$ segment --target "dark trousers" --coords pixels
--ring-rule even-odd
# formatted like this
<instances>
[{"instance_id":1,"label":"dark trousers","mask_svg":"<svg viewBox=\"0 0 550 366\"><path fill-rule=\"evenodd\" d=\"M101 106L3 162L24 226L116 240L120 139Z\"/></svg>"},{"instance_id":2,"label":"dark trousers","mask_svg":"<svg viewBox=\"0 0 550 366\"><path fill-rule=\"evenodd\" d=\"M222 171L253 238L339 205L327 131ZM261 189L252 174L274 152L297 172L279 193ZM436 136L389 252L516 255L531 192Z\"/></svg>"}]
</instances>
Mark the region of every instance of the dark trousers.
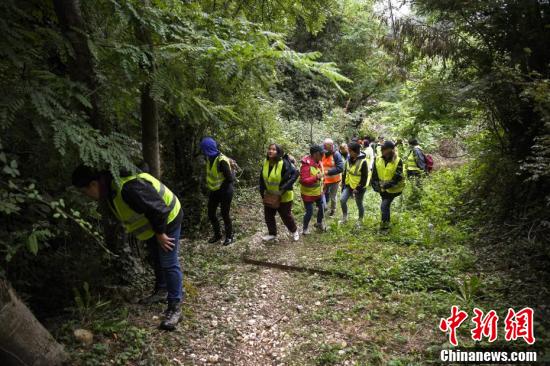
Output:
<instances>
[{"instance_id":1,"label":"dark trousers","mask_svg":"<svg viewBox=\"0 0 550 366\"><path fill-rule=\"evenodd\" d=\"M400 195L400 193L394 194L396 193L390 193L384 192L380 194L382 199L381 204L381 214L382 222L390 222L390 211L391 205L394 199Z\"/></svg>"},{"instance_id":2,"label":"dark trousers","mask_svg":"<svg viewBox=\"0 0 550 366\"><path fill-rule=\"evenodd\" d=\"M219 236L221 235L220 225L216 213L218 206L221 206L221 213L224 224L225 233L226 237L232 237L233 233L232 223L230 215L230 211L231 203L233 196L233 190L226 192L222 192L218 191L210 192L208 202L208 216L213 228L214 235Z\"/></svg>"},{"instance_id":3,"label":"dark trousers","mask_svg":"<svg viewBox=\"0 0 550 366\"><path fill-rule=\"evenodd\" d=\"M409 180L414 182L413 188L421 188L422 179L423 177L422 172L418 171L414 171L408 170L407 172L407 176Z\"/></svg>"},{"instance_id":4,"label":"dark trousers","mask_svg":"<svg viewBox=\"0 0 550 366\"><path fill-rule=\"evenodd\" d=\"M264 214L265 220L268 230L269 235L277 235L276 213L278 212L284 224L291 233L294 233L297 229L296 223L294 218L292 214L292 201L288 202L282 203L281 202L279 208L276 209L264 206Z\"/></svg>"},{"instance_id":5,"label":"dark trousers","mask_svg":"<svg viewBox=\"0 0 550 366\"><path fill-rule=\"evenodd\" d=\"M180 266L178 257L181 226L179 226L170 232L166 233L168 237L173 238L175 245L172 251L165 252L159 244L155 236L146 241L155 276L155 290L166 289L168 293L167 299L169 303L178 303L182 301L183 297L183 275Z\"/></svg>"},{"instance_id":6,"label":"dark trousers","mask_svg":"<svg viewBox=\"0 0 550 366\"><path fill-rule=\"evenodd\" d=\"M304 201L305 210L305 214L303 220L303 229L306 230L313 215L314 204L318 207L317 218L317 222L318 224L322 223L324 216L324 207L325 209L324 194L319 199L313 202L308 202Z\"/></svg>"}]
</instances>

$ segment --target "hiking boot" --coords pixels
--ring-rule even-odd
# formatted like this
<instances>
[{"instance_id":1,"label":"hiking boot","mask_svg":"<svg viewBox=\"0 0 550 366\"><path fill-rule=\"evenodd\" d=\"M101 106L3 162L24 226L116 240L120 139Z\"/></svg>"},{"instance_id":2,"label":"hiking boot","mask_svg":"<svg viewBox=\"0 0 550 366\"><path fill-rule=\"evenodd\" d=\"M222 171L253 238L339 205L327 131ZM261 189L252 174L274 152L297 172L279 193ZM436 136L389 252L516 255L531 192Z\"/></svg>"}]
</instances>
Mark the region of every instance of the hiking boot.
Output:
<instances>
[{"instance_id":1,"label":"hiking boot","mask_svg":"<svg viewBox=\"0 0 550 366\"><path fill-rule=\"evenodd\" d=\"M160 325L160 329L171 331L175 330L176 326L180 322L181 318L181 303L172 303L168 305L168 306L165 312L164 311L164 316L162 321Z\"/></svg>"},{"instance_id":2,"label":"hiking boot","mask_svg":"<svg viewBox=\"0 0 550 366\"><path fill-rule=\"evenodd\" d=\"M303 229L302 234L303 235L309 235L310 233L309 227L308 229L307 227Z\"/></svg>"},{"instance_id":3,"label":"hiking boot","mask_svg":"<svg viewBox=\"0 0 550 366\"><path fill-rule=\"evenodd\" d=\"M329 217L334 217L335 214L335 210L333 209L332 208L328 214Z\"/></svg>"},{"instance_id":4,"label":"hiking boot","mask_svg":"<svg viewBox=\"0 0 550 366\"><path fill-rule=\"evenodd\" d=\"M326 226L327 225L323 222L319 223L316 223L315 226L319 231L325 231L327 230Z\"/></svg>"},{"instance_id":5,"label":"hiking boot","mask_svg":"<svg viewBox=\"0 0 550 366\"><path fill-rule=\"evenodd\" d=\"M166 302L167 296L167 290L164 288L160 289L158 289L154 290L154 292L148 296L139 300L139 304L144 305L149 305Z\"/></svg>"},{"instance_id":6,"label":"hiking boot","mask_svg":"<svg viewBox=\"0 0 550 366\"><path fill-rule=\"evenodd\" d=\"M208 240L208 243L213 244L218 242L222 239L222 235L220 234L215 234L213 237Z\"/></svg>"},{"instance_id":7,"label":"hiking boot","mask_svg":"<svg viewBox=\"0 0 550 366\"><path fill-rule=\"evenodd\" d=\"M293 234L292 232L293 239L294 241L298 241L300 237L298 230L296 230Z\"/></svg>"},{"instance_id":8,"label":"hiking boot","mask_svg":"<svg viewBox=\"0 0 550 366\"><path fill-rule=\"evenodd\" d=\"M348 216L346 215L345 214L339 222L340 224L344 224L347 223L348 219Z\"/></svg>"},{"instance_id":9,"label":"hiking boot","mask_svg":"<svg viewBox=\"0 0 550 366\"><path fill-rule=\"evenodd\" d=\"M278 237L275 235L266 235L262 237L262 240L266 242L273 241Z\"/></svg>"},{"instance_id":10,"label":"hiking boot","mask_svg":"<svg viewBox=\"0 0 550 366\"><path fill-rule=\"evenodd\" d=\"M223 246L227 246L233 243L234 241L234 240L233 236L228 236L230 237L226 237L226 238L222 244Z\"/></svg>"},{"instance_id":11,"label":"hiking boot","mask_svg":"<svg viewBox=\"0 0 550 366\"><path fill-rule=\"evenodd\" d=\"M381 222L380 227L380 231L385 233L389 231L390 227L390 223L388 222Z\"/></svg>"}]
</instances>

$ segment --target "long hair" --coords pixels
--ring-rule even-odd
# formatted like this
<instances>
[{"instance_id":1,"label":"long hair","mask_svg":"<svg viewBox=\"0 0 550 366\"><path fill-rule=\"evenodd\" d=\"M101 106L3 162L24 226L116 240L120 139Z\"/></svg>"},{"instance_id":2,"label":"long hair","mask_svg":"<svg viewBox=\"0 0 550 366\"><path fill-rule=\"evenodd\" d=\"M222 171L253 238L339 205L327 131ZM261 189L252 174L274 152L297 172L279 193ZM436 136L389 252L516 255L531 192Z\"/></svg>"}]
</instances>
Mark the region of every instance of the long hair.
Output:
<instances>
[{"instance_id":1,"label":"long hair","mask_svg":"<svg viewBox=\"0 0 550 366\"><path fill-rule=\"evenodd\" d=\"M282 147L279 144L275 143L270 143L268 146L268 150L271 146L275 146L277 153L276 159L274 160L278 161L282 159L284 155L284 151ZM266 159L268 160L270 159L267 153L266 155Z\"/></svg>"}]
</instances>

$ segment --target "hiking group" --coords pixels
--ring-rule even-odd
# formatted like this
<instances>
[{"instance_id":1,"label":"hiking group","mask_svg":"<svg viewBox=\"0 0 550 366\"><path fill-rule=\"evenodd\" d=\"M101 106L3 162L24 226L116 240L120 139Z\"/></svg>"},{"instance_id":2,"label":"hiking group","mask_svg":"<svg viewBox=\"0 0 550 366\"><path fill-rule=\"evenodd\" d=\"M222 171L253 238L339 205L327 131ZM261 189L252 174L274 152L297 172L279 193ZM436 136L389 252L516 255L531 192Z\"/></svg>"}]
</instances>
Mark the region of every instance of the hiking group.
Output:
<instances>
[{"instance_id":1,"label":"hiking group","mask_svg":"<svg viewBox=\"0 0 550 366\"><path fill-rule=\"evenodd\" d=\"M365 211L363 202L368 186L381 195L381 230L388 230L390 223L390 209L392 201L403 192L406 178L413 181L415 186L420 187L422 176L430 171L433 163L431 156L424 154L417 141L413 139L409 140L409 152L401 159L399 150L404 145L400 139L395 142L379 137L377 141L371 143L372 138L356 139L339 145L338 150L332 138L325 139L322 145L313 145L299 163L275 143L270 144L259 175L259 191L263 201L265 222L269 233L263 237L263 241L274 241L278 234L276 220L277 212L295 242L299 240L300 235L292 210L294 199L294 186L297 180L300 186L300 194L305 210L302 223L302 235L311 234L310 223L316 206L317 210L315 228L322 232L327 230L325 215L332 217L336 214L338 194L340 190L341 224L348 222L348 199L354 198L358 211L358 225L362 223ZM168 304L160 325L161 329L174 330L181 317L181 304L183 300L183 277L178 256L179 243L183 213L179 199L171 190L146 170L133 174L122 172L116 178L108 171L100 171L81 164L73 172L72 183L85 195L95 200L106 202L114 215L124 227L126 232L145 242L154 272L155 280L153 293L139 302L145 304L164 302ZM234 190L236 162L220 152L217 142L212 137L204 137L199 145L206 161L206 186L208 190L208 215L214 234L207 242L225 245L233 244L234 236L230 211ZM220 206L225 236L223 236L217 213Z\"/></svg>"},{"instance_id":2,"label":"hiking group","mask_svg":"<svg viewBox=\"0 0 550 366\"><path fill-rule=\"evenodd\" d=\"M338 192L341 191L340 200L342 215L340 223L345 224L348 220L348 207L347 203L350 198L354 198L358 211L358 226L362 223L365 211L364 202L365 193L370 185L381 197L381 230L389 230L390 220L390 209L392 201L403 192L406 178L414 181L415 186L420 186L421 178L431 170L433 163L431 156L424 153L415 139L409 140L409 149L404 162L399 155L399 147L403 145L401 139L394 142L380 137L377 142L370 143L370 139L354 139L349 143L341 143L338 150L332 138L325 139L322 145L311 145L309 155L302 157L298 170L295 159L285 153L280 145L274 143L269 145L259 180L260 193L263 199L265 219L268 230L268 234L262 238L267 242L277 239L277 230L275 216L277 211L295 241L299 240L300 235L292 211L294 194L292 185L299 180L301 197L305 210L302 225L302 235L310 234L310 222L313 215L314 207L318 207L315 227L322 232L326 230L325 214L332 218L336 212Z\"/></svg>"}]
</instances>

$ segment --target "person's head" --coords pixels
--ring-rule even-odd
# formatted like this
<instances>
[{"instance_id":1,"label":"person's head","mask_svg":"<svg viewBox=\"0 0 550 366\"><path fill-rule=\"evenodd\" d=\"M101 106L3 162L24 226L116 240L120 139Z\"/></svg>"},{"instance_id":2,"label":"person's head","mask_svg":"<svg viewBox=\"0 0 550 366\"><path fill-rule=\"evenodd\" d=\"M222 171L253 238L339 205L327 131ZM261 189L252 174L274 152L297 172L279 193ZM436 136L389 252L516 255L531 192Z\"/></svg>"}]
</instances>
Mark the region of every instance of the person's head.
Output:
<instances>
[{"instance_id":1,"label":"person's head","mask_svg":"<svg viewBox=\"0 0 550 366\"><path fill-rule=\"evenodd\" d=\"M216 156L219 154L218 145L216 141L211 137L205 137L201 140L200 147L200 148L202 152L206 157L211 158Z\"/></svg>"},{"instance_id":2,"label":"person's head","mask_svg":"<svg viewBox=\"0 0 550 366\"><path fill-rule=\"evenodd\" d=\"M72 173L72 182L73 186L77 187L82 193L94 200L98 201L102 198L101 179L101 172L87 166L83 165L79 165Z\"/></svg>"},{"instance_id":3,"label":"person's head","mask_svg":"<svg viewBox=\"0 0 550 366\"><path fill-rule=\"evenodd\" d=\"M349 154L352 159L354 159L358 157L361 151L361 146L359 143L355 142L351 142L348 146L349 152Z\"/></svg>"},{"instance_id":4,"label":"person's head","mask_svg":"<svg viewBox=\"0 0 550 366\"><path fill-rule=\"evenodd\" d=\"M312 145L310 148L310 155L316 163L322 160L323 153L324 151L322 146L318 145Z\"/></svg>"},{"instance_id":5,"label":"person's head","mask_svg":"<svg viewBox=\"0 0 550 366\"><path fill-rule=\"evenodd\" d=\"M417 140L417 139L412 138L408 140L409 145L415 147L413 146L418 146L419 144Z\"/></svg>"},{"instance_id":6,"label":"person's head","mask_svg":"<svg viewBox=\"0 0 550 366\"><path fill-rule=\"evenodd\" d=\"M378 138L378 142L379 144L383 144L385 140L384 136L379 136Z\"/></svg>"},{"instance_id":7,"label":"person's head","mask_svg":"<svg viewBox=\"0 0 550 366\"><path fill-rule=\"evenodd\" d=\"M348 145L345 143L341 143L339 149L341 154L348 154Z\"/></svg>"},{"instance_id":8,"label":"person's head","mask_svg":"<svg viewBox=\"0 0 550 366\"><path fill-rule=\"evenodd\" d=\"M284 153L283 154L283 150L281 146L275 143L271 143L268 147L267 152L267 159L272 160L278 160L282 158Z\"/></svg>"},{"instance_id":9,"label":"person's head","mask_svg":"<svg viewBox=\"0 0 550 366\"><path fill-rule=\"evenodd\" d=\"M323 143L323 146L326 152L330 153L334 152L334 142L332 139L328 138L326 138Z\"/></svg>"},{"instance_id":10,"label":"person's head","mask_svg":"<svg viewBox=\"0 0 550 366\"><path fill-rule=\"evenodd\" d=\"M386 160L393 158L395 145L392 141L385 141L382 146L382 155Z\"/></svg>"}]
</instances>

